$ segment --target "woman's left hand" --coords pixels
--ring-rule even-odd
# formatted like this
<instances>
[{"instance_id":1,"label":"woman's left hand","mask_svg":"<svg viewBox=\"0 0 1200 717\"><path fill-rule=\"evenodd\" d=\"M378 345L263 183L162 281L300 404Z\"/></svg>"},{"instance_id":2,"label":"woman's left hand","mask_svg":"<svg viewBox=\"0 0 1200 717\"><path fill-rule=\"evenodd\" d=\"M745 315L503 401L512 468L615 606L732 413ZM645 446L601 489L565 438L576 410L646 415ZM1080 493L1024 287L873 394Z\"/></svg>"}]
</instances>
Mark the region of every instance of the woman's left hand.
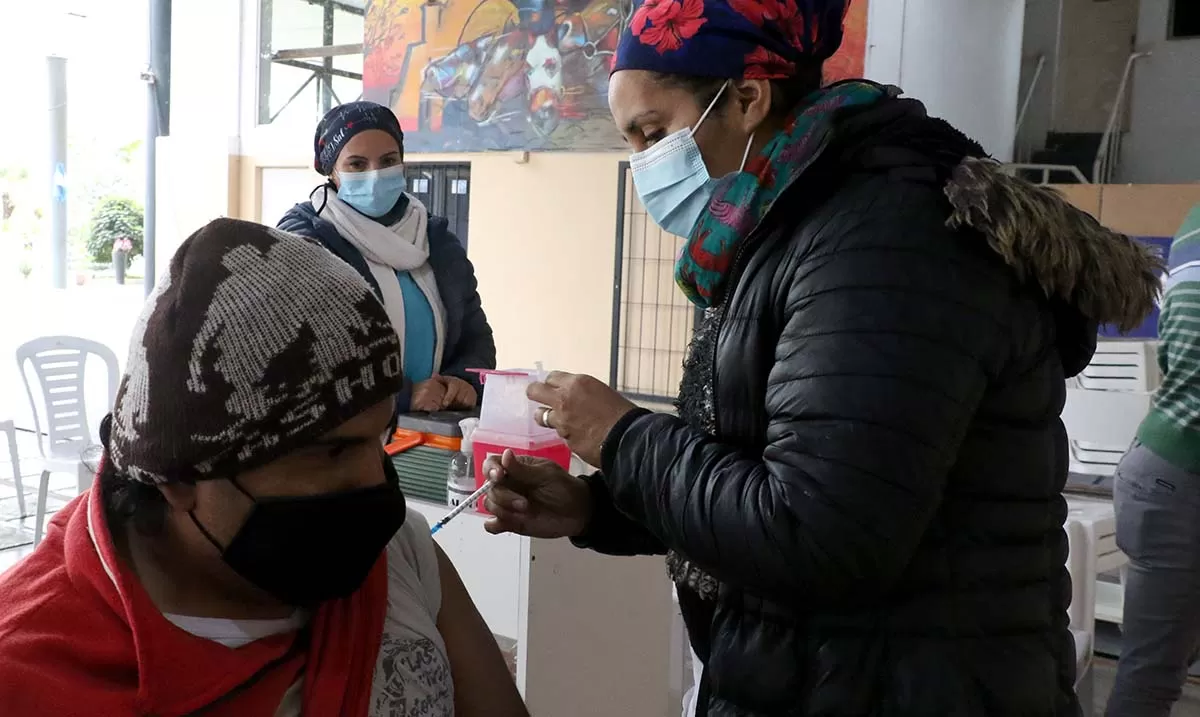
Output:
<instances>
[{"instance_id":1,"label":"woman's left hand","mask_svg":"<svg viewBox=\"0 0 1200 717\"><path fill-rule=\"evenodd\" d=\"M601 447L611 430L622 417L638 407L605 384L591 376L552 372L544 383L533 383L526 392L529 398L548 407L546 411L539 412L537 422L554 429L566 441L573 452L590 465L599 467L601 463Z\"/></svg>"},{"instance_id":2,"label":"woman's left hand","mask_svg":"<svg viewBox=\"0 0 1200 717\"><path fill-rule=\"evenodd\" d=\"M477 392L471 384L463 379L451 376L442 376L438 378L447 386L442 406L443 409L470 409L475 407L477 402Z\"/></svg>"}]
</instances>

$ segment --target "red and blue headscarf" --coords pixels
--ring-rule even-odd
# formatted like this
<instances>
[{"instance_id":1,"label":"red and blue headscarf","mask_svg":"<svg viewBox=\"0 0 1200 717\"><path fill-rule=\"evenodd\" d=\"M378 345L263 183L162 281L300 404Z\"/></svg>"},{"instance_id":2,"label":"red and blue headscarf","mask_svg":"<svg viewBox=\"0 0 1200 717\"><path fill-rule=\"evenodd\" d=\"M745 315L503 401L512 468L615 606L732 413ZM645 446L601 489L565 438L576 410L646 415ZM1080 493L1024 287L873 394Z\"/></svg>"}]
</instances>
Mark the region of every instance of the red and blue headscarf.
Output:
<instances>
[{"instance_id":1,"label":"red and blue headscarf","mask_svg":"<svg viewBox=\"0 0 1200 717\"><path fill-rule=\"evenodd\" d=\"M825 61L836 52L842 42L844 21L851 0L637 0L631 21L621 35L613 67L613 72L629 69L724 79L781 79L793 75L798 61Z\"/></svg>"}]
</instances>

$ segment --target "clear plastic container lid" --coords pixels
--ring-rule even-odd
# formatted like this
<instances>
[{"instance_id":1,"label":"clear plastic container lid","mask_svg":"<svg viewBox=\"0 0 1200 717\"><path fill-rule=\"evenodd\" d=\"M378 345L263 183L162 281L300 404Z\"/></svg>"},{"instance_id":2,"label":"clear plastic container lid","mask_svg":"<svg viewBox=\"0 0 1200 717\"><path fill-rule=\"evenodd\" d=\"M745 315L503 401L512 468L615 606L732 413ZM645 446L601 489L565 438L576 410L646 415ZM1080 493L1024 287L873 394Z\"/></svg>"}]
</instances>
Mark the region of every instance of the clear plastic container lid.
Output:
<instances>
[{"instance_id":1,"label":"clear plastic container lid","mask_svg":"<svg viewBox=\"0 0 1200 717\"><path fill-rule=\"evenodd\" d=\"M544 408L526 397L527 387L544 375L543 371L518 369L501 371L479 371L483 379L483 397L478 430L528 438L557 437L554 431L538 425L536 418Z\"/></svg>"}]
</instances>

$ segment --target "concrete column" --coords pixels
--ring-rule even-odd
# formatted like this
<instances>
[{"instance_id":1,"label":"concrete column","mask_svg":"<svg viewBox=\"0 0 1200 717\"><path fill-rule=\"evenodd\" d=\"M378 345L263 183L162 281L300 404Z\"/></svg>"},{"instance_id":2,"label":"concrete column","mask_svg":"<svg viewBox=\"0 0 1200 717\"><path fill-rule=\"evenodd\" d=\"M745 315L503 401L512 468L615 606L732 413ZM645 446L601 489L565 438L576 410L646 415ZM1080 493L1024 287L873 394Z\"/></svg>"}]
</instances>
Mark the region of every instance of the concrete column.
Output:
<instances>
[{"instance_id":1,"label":"concrete column","mask_svg":"<svg viewBox=\"0 0 1200 717\"><path fill-rule=\"evenodd\" d=\"M172 0L151 0L149 7L148 67L144 77L147 83L146 174L146 194L144 206L144 288L147 295L153 290L159 269L157 263L157 222L158 212L157 179L158 160L157 139L169 134L171 84L171 28Z\"/></svg>"},{"instance_id":2,"label":"concrete column","mask_svg":"<svg viewBox=\"0 0 1200 717\"><path fill-rule=\"evenodd\" d=\"M48 167L50 179L50 232L49 261L51 286L62 289L66 287L67 262L67 203L68 199L67 178L67 58L51 56L47 58L49 107L47 124L49 138Z\"/></svg>"}]
</instances>

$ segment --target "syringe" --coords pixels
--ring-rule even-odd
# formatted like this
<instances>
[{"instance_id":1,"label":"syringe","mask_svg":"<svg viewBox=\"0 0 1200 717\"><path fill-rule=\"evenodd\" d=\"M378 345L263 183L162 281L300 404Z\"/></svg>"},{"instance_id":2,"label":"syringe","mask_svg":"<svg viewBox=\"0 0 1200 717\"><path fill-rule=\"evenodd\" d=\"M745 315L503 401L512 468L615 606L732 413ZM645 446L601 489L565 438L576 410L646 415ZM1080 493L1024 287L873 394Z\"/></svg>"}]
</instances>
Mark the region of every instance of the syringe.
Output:
<instances>
[{"instance_id":1,"label":"syringe","mask_svg":"<svg viewBox=\"0 0 1200 717\"><path fill-rule=\"evenodd\" d=\"M496 481L495 479L488 479L488 480L450 512L434 524L431 529L431 535L435 535L443 527L449 522L470 507L475 505L479 499L493 487Z\"/></svg>"}]
</instances>

